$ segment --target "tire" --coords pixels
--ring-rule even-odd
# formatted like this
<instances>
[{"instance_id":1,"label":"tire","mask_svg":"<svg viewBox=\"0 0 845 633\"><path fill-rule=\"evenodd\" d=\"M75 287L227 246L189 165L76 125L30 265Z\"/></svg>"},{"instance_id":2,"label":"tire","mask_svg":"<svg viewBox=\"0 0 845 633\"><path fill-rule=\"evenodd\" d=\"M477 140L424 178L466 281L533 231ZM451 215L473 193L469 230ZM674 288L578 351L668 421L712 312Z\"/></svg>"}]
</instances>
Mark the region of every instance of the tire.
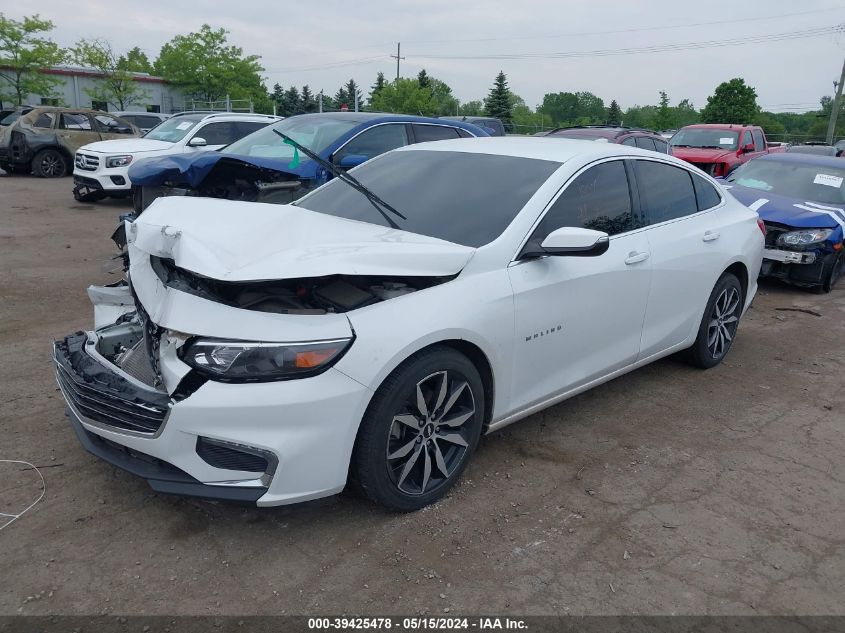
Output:
<instances>
[{"instance_id":1,"label":"tire","mask_svg":"<svg viewBox=\"0 0 845 633\"><path fill-rule=\"evenodd\" d=\"M53 149L45 149L37 153L33 159L32 164L32 172L37 176L45 178L58 178L66 176L68 172L68 167L67 162L60 151Z\"/></svg>"},{"instance_id":2,"label":"tire","mask_svg":"<svg viewBox=\"0 0 845 633\"><path fill-rule=\"evenodd\" d=\"M705 369L716 366L725 358L733 344L744 304L742 287L737 277L731 273L724 273L717 282L708 300L695 342L687 351L687 360L694 366Z\"/></svg>"},{"instance_id":3,"label":"tire","mask_svg":"<svg viewBox=\"0 0 845 633\"><path fill-rule=\"evenodd\" d=\"M376 392L363 418L353 453L350 473L356 488L366 497L394 511L407 512L418 510L443 497L459 477L477 446L482 430L485 407L485 394L479 372L470 360L453 349L438 345L411 357L390 374Z\"/></svg>"},{"instance_id":4,"label":"tire","mask_svg":"<svg viewBox=\"0 0 845 633\"><path fill-rule=\"evenodd\" d=\"M843 256L843 250L840 249L832 259L826 271L821 289L825 293L830 293L845 270L845 256Z\"/></svg>"}]
</instances>

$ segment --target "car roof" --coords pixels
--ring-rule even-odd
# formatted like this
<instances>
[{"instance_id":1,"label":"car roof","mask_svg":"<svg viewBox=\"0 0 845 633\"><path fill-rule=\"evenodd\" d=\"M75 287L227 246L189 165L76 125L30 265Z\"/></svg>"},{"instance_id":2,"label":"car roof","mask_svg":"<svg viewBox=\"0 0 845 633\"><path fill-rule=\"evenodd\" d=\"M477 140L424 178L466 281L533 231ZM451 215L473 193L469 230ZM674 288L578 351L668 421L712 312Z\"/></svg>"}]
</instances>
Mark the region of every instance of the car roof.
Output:
<instances>
[{"instance_id":1,"label":"car roof","mask_svg":"<svg viewBox=\"0 0 845 633\"><path fill-rule=\"evenodd\" d=\"M545 136L571 136L598 137L610 139L633 133L649 135L657 137L660 135L651 130L640 128L632 128L616 126L573 126L571 127L557 128L548 132Z\"/></svg>"},{"instance_id":2,"label":"car roof","mask_svg":"<svg viewBox=\"0 0 845 633\"><path fill-rule=\"evenodd\" d=\"M731 124L707 123L709 124L702 123L697 124L686 125L683 129L722 129L722 130L735 128L738 130L749 128L759 128L759 126L748 124Z\"/></svg>"},{"instance_id":3,"label":"car roof","mask_svg":"<svg viewBox=\"0 0 845 633\"><path fill-rule=\"evenodd\" d=\"M231 120L245 120L274 122L281 121L284 117L265 114L250 113L224 112L184 111L186 112L175 113L168 118L192 118L192 120L203 121L212 119Z\"/></svg>"},{"instance_id":4,"label":"car roof","mask_svg":"<svg viewBox=\"0 0 845 633\"><path fill-rule=\"evenodd\" d=\"M608 157L646 157L675 163L686 168L690 168L690 164L668 155L621 144L586 142L582 140L561 138L551 143L543 137L523 136L507 136L505 137L489 137L443 140L432 143L423 143L405 146L394 151L414 151L423 150L489 154L555 161L562 163L577 157L589 160L595 160Z\"/></svg>"},{"instance_id":5,"label":"car roof","mask_svg":"<svg viewBox=\"0 0 845 633\"><path fill-rule=\"evenodd\" d=\"M770 154L758 157L752 163L757 161L778 162L794 164L812 165L822 167L845 169L845 159L833 156L828 156L813 154L800 153L796 152L792 153L781 152L781 153Z\"/></svg>"},{"instance_id":6,"label":"car roof","mask_svg":"<svg viewBox=\"0 0 845 633\"><path fill-rule=\"evenodd\" d=\"M320 119L332 118L338 120L349 120L360 123L383 123L392 122L425 123L458 127L477 132L479 128L470 123L452 120L446 121L437 118L412 115L372 112L324 112L322 113L314 113L294 115L296 119L303 119L307 118Z\"/></svg>"}]
</instances>

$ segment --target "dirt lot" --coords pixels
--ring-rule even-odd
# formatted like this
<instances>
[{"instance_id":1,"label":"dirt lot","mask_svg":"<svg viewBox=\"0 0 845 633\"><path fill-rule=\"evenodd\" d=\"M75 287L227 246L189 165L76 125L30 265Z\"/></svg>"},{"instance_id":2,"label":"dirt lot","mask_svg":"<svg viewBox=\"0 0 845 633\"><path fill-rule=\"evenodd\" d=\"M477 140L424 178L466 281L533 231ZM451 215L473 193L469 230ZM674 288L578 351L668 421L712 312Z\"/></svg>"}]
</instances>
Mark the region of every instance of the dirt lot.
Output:
<instances>
[{"instance_id":1,"label":"dirt lot","mask_svg":"<svg viewBox=\"0 0 845 633\"><path fill-rule=\"evenodd\" d=\"M764 284L725 365L704 373L668 359L621 378L486 438L459 486L442 503L416 514L392 516L348 494L304 505L262 510L155 495L143 482L92 457L79 446L65 418L50 366L50 340L92 323L85 286L115 279L100 268L114 250L107 237L126 204L112 201L88 205L73 202L69 181L0 176L0 426L0 459L26 460L44 468L46 496L32 511L0 533L0 614L333 614L498 613L531 614L845 614L845 367L845 284L830 295L816 295L777 284ZM0 512L17 512L39 494L36 472L0 462Z\"/></svg>"}]
</instances>

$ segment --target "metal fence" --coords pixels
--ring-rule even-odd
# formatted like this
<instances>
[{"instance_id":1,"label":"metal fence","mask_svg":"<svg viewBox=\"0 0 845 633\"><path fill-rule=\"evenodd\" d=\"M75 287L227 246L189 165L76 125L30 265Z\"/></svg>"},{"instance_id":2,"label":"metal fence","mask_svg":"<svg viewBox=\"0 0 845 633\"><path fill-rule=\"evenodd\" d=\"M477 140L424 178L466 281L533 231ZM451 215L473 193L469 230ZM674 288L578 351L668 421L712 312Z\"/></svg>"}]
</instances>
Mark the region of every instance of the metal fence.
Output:
<instances>
[{"instance_id":1,"label":"metal fence","mask_svg":"<svg viewBox=\"0 0 845 633\"><path fill-rule=\"evenodd\" d=\"M239 99L235 100L231 99L227 96L225 99L216 101L186 100L182 107L173 106L171 109L173 113L185 111L202 111L223 112L254 113L254 105L251 99Z\"/></svg>"}]
</instances>

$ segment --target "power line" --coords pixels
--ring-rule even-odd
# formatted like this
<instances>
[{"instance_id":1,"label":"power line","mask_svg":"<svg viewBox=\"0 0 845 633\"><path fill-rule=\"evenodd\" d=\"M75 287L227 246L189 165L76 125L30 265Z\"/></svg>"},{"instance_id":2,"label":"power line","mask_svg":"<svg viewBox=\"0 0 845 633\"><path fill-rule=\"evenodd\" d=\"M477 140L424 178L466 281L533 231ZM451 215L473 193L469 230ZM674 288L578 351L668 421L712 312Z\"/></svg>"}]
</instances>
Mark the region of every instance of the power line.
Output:
<instances>
[{"instance_id":1,"label":"power line","mask_svg":"<svg viewBox=\"0 0 845 633\"><path fill-rule=\"evenodd\" d=\"M334 68L361 64L384 60L389 56L383 55L361 58L327 63L308 66L300 66L295 68L281 69L265 69L265 72L280 73L285 73Z\"/></svg>"},{"instance_id":2,"label":"power line","mask_svg":"<svg viewBox=\"0 0 845 633\"><path fill-rule=\"evenodd\" d=\"M754 22L807 15L833 11L843 11L843 6L768 16L754 16L746 18L740 18L674 25L668 25L596 31L574 31L547 35L458 39L424 40L406 40L406 44L451 43L461 43L505 41L551 39L556 39L564 37L570 37L600 35L667 30L755 21Z\"/></svg>"},{"instance_id":3,"label":"power line","mask_svg":"<svg viewBox=\"0 0 845 633\"><path fill-rule=\"evenodd\" d=\"M845 25L839 25L767 35L734 38L722 40L715 40L619 49L603 49L587 51L571 51L552 53L527 53L472 55L438 55L434 54L413 56L419 59L467 60L510 60L533 59L552 59L596 57L680 51L726 46L746 45L816 37L845 31Z\"/></svg>"}]
</instances>

